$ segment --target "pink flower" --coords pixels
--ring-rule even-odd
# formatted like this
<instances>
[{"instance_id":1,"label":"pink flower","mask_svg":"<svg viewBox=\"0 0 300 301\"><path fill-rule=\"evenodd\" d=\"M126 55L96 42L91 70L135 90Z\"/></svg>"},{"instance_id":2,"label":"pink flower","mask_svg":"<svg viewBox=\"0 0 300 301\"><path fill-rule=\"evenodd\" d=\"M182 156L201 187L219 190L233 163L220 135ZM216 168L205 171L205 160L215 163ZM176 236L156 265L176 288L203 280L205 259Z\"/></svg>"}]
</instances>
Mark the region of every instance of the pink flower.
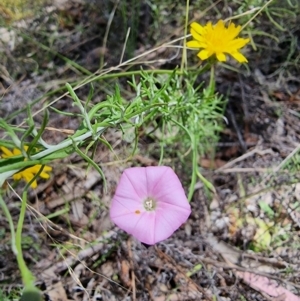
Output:
<instances>
[{"instance_id":1,"label":"pink flower","mask_svg":"<svg viewBox=\"0 0 300 301\"><path fill-rule=\"evenodd\" d=\"M180 181L177 176L171 168L166 166L159 166L155 167L137 167L126 169L122 175L110 208L110 216L113 222L119 227L145 244L152 245L169 237L187 220L191 212L191 209Z\"/></svg>"}]
</instances>

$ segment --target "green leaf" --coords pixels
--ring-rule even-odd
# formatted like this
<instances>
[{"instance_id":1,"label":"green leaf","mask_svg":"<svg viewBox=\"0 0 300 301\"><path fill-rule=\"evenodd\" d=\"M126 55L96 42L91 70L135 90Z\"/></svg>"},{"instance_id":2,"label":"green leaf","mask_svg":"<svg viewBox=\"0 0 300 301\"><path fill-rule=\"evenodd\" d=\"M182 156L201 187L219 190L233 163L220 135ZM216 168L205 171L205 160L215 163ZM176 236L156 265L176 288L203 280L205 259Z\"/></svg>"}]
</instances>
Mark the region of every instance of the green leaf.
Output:
<instances>
[{"instance_id":1,"label":"green leaf","mask_svg":"<svg viewBox=\"0 0 300 301\"><path fill-rule=\"evenodd\" d=\"M266 202L262 201L261 201L258 203L262 211L267 214L270 218L274 217L275 213L274 212L271 208Z\"/></svg>"}]
</instances>

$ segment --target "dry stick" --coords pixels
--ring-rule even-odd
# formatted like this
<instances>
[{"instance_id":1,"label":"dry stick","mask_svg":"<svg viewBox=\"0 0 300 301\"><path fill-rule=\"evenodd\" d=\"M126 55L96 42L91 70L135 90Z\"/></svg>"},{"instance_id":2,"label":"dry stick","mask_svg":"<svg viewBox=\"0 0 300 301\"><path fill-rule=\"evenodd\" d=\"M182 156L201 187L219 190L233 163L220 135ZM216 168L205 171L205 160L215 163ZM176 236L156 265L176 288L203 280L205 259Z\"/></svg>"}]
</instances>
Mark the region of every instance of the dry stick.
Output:
<instances>
[{"instance_id":1,"label":"dry stick","mask_svg":"<svg viewBox=\"0 0 300 301\"><path fill-rule=\"evenodd\" d=\"M121 0L117 0L113 8L111 13L110 14L107 25L105 33L103 40L103 49L106 49L107 42L110 29L115 13L117 8L120 1ZM102 68L104 64L104 53L101 57L99 69L103 69Z\"/></svg>"},{"instance_id":2,"label":"dry stick","mask_svg":"<svg viewBox=\"0 0 300 301\"><path fill-rule=\"evenodd\" d=\"M244 160L249 157L255 154L260 154L258 155L262 156L266 154L271 154L275 153L271 150L273 149L259 150L255 148L250 151L235 159L227 163L215 171L216 172L222 172L236 163L237 163Z\"/></svg>"},{"instance_id":3,"label":"dry stick","mask_svg":"<svg viewBox=\"0 0 300 301\"><path fill-rule=\"evenodd\" d=\"M133 260L133 256L131 246L131 238L132 240L131 236L127 241L127 245L130 265L131 267L131 272L132 284L131 282L132 290L132 300L135 301L136 301L136 291L135 278L134 267Z\"/></svg>"},{"instance_id":4,"label":"dry stick","mask_svg":"<svg viewBox=\"0 0 300 301\"><path fill-rule=\"evenodd\" d=\"M47 127L46 125L45 130L52 131L54 131L69 135L73 135L75 132L75 130L66 129L62 129L51 127ZM35 127L38 129L40 129L40 127Z\"/></svg>"},{"instance_id":5,"label":"dry stick","mask_svg":"<svg viewBox=\"0 0 300 301\"><path fill-rule=\"evenodd\" d=\"M210 235L205 238L206 243L214 250L212 251L219 253L227 264L227 266L217 261L213 263L214 260L204 258L200 260L204 262L209 262L217 267L227 268L233 271L235 275L239 276L245 280L245 274L249 273L257 276L263 279L263 277L270 279L279 280L277 281L296 287L300 287L297 284L286 281L279 277L274 276L274 272L272 273L267 273L261 272L257 269L246 267L248 268L237 266L242 263L240 260L242 257L243 252L237 250L226 243L218 239L214 235ZM247 258L253 261L257 259L259 260L256 262L258 263L262 261L258 259L264 259L265 258L257 258L256 259L254 255L253 259ZM252 287L248 280L244 282ZM270 266L271 262L264 263L268 266ZM285 262L280 262L279 265L285 265ZM290 266L288 263L286 267ZM278 272L281 270L277 268ZM288 298L283 300L289 300ZM252 265L250 263L248 266Z\"/></svg>"},{"instance_id":6,"label":"dry stick","mask_svg":"<svg viewBox=\"0 0 300 301\"><path fill-rule=\"evenodd\" d=\"M53 230L56 230L53 228L55 228L67 236L75 240L77 240L81 241L85 243L87 243L89 242L85 240L70 233L58 225L54 223L49 219L32 206L28 204L27 203L27 207L31 212L37 220L40 218L41 219L48 223L47 226ZM21 197L14 189L9 183L7 183L9 187L9 188L15 195L19 200L21 202L22 202L22 198ZM50 238L51 238L51 236L48 232L46 228L42 225L42 222L40 222L40 225L41 227ZM39 216L39 218L38 217L36 216Z\"/></svg>"},{"instance_id":7,"label":"dry stick","mask_svg":"<svg viewBox=\"0 0 300 301\"><path fill-rule=\"evenodd\" d=\"M128 41L128 39L130 35L131 28L129 27L126 34L125 40L122 51L120 59L119 64L121 64L123 60L125 51L126 50L126 46Z\"/></svg>"},{"instance_id":8,"label":"dry stick","mask_svg":"<svg viewBox=\"0 0 300 301\"><path fill-rule=\"evenodd\" d=\"M262 150L258 150L255 148L249 152L244 154L241 156L229 162L221 167L214 172L217 172L228 173L236 171L237 172L258 172L271 171L274 173L278 172L279 170L283 168L286 163L298 152L300 151L300 144L298 144L290 154L276 167L272 169L273 168L228 168L230 167L236 163L244 160L250 156L256 154L256 153L260 155L261 156L266 154L270 154L275 153L270 149Z\"/></svg>"},{"instance_id":9,"label":"dry stick","mask_svg":"<svg viewBox=\"0 0 300 301\"><path fill-rule=\"evenodd\" d=\"M298 144L296 148L280 163L274 170L274 172L278 172L293 156L300 150L300 144Z\"/></svg>"},{"instance_id":10,"label":"dry stick","mask_svg":"<svg viewBox=\"0 0 300 301\"><path fill-rule=\"evenodd\" d=\"M217 172L224 173L248 173L252 172L259 173L265 173L273 170L269 168L225 168L227 169L222 170L224 169L217 170Z\"/></svg>"},{"instance_id":11,"label":"dry stick","mask_svg":"<svg viewBox=\"0 0 300 301\"><path fill-rule=\"evenodd\" d=\"M249 112L246 99L245 98L245 89L243 84L242 81L241 75L239 73L238 80L239 78L239 82L241 93L242 107L245 118L245 126L246 130L248 129L249 125L250 118L249 117Z\"/></svg>"},{"instance_id":12,"label":"dry stick","mask_svg":"<svg viewBox=\"0 0 300 301\"><path fill-rule=\"evenodd\" d=\"M86 290L88 292L92 292L93 289L95 284L95 278L91 278L87 285ZM91 300L88 294L86 294L83 296L83 300L81 301L87 301Z\"/></svg>"},{"instance_id":13,"label":"dry stick","mask_svg":"<svg viewBox=\"0 0 300 301\"><path fill-rule=\"evenodd\" d=\"M252 20L256 18L256 16L260 14L261 12L262 11L270 4L275 0L270 0L266 3L264 3L266 4L262 6L252 18L250 18L250 20L245 24L241 27L241 31L252 22Z\"/></svg>"},{"instance_id":14,"label":"dry stick","mask_svg":"<svg viewBox=\"0 0 300 301\"><path fill-rule=\"evenodd\" d=\"M244 152L248 151L247 150L247 147L243 138L240 130L238 126L234 115L232 109L230 105L228 107L231 121L232 121L233 126L237 134L238 139L241 146Z\"/></svg>"},{"instance_id":15,"label":"dry stick","mask_svg":"<svg viewBox=\"0 0 300 301\"><path fill-rule=\"evenodd\" d=\"M75 264L77 261L83 264L90 271L98 275L115 284L125 290L128 291L125 287L121 285L117 282L107 277L103 274L97 273L92 270L84 264L83 260L91 257L95 254L101 252L103 249L104 243L102 242L108 240L115 235L115 231L112 230L96 239L97 244L89 247L80 251L79 251L77 255L72 254L69 250L69 252L73 257L64 257L64 255L60 253L60 255L64 258L64 262L58 262L53 265L41 273L47 276L48 272L50 276L53 272L60 273L67 269L72 273L71 265ZM60 231L64 234L75 240L81 241L85 243L89 243L89 242L68 232L48 219L35 208L27 204L27 206L35 218L38 220L38 216L42 218L47 220L47 225L50 229L50 224ZM40 226L53 242L55 243L55 241L47 230L45 226L40 222ZM21 197L17 193L9 184L10 188L14 193L20 201L22 201Z\"/></svg>"},{"instance_id":16,"label":"dry stick","mask_svg":"<svg viewBox=\"0 0 300 301\"><path fill-rule=\"evenodd\" d=\"M277 276L273 273L267 273L259 271L256 269L251 268L247 267L243 267L236 265L235 264L234 269L235 270L243 272L250 272L260 276L263 276L268 277L272 279L280 281L286 285L291 286L293 286L300 289L300 284L297 284L287 280L283 279L279 276ZM233 269L232 264L231 262L229 265L227 261L220 261L208 258L202 258L198 260L200 261L199 262L212 265L216 267L216 268L220 268L224 269L231 270ZM286 264L286 268L287 267L291 266L288 264ZM280 262L278 263L283 265L286 263L282 263ZM218 253L221 254L222 256L222 253Z\"/></svg>"},{"instance_id":17,"label":"dry stick","mask_svg":"<svg viewBox=\"0 0 300 301\"><path fill-rule=\"evenodd\" d=\"M199 292L203 294L203 296L205 296L207 300L212 301L212 300L211 296L208 295L205 290L194 282L191 278L187 277L186 273L183 270L174 260L174 259L169 256L162 251L155 245L154 247L159 256L166 261L172 266L174 270L179 271L180 274L184 277L188 284L190 284L193 288L194 290Z\"/></svg>"},{"instance_id":18,"label":"dry stick","mask_svg":"<svg viewBox=\"0 0 300 301\"><path fill-rule=\"evenodd\" d=\"M229 18L224 19L224 22L226 22L237 19L244 16L251 14L256 11L261 9L259 8L261 7L255 7L251 9L250 9L247 11L234 16L230 16Z\"/></svg>"},{"instance_id":19,"label":"dry stick","mask_svg":"<svg viewBox=\"0 0 300 301\"><path fill-rule=\"evenodd\" d=\"M60 262L54 263L51 267L47 269L42 272L42 276L47 277L47 275L52 276L50 275L55 275L67 270L72 273L72 266L78 263L82 264L84 267L92 273L98 275L102 277L108 281L113 283L127 292L130 291L119 283L104 275L105 274L98 273L94 271L86 265L84 261L86 258L90 258L94 255L102 251L105 244L104 240L105 241L111 238L116 232L112 230L97 239L97 245L91 246L86 249L84 249L76 254L73 254L71 251L67 250L71 256L65 257L60 251L60 254L64 260Z\"/></svg>"}]
</instances>

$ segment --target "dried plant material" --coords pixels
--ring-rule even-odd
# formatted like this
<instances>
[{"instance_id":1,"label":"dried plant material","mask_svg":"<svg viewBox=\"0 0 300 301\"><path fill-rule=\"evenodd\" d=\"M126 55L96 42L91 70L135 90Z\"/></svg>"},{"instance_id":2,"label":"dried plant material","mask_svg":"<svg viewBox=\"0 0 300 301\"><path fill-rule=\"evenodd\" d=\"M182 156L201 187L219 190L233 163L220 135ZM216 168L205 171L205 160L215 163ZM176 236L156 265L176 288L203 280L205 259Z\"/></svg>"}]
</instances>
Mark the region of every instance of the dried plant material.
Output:
<instances>
[{"instance_id":1,"label":"dried plant material","mask_svg":"<svg viewBox=\"0 0 300 301\"><path fill-rule=\"evenodd\" d=\"M275 300L286 301L300 301L300 298L295 295L294 294L283 287L276 281L268 278L268 277L257 275L253 273L247 272L242 272L236 271L235 274L242 278L244 282L251 286L254 289L260 292L265 293L272 297L279 298Z\"/></svg>"},{"instance_id":2,"label":"dried plant material","mask_svg":"<svg viewBox=\"0 0 300 301\"><path fill-rule=\"evenodd\" d=\"M65 290L61 281L60 281L56 283L47 287L47 293L51 301L67 301L69 300L67 297Z\"/></svg>"}]
</instances>

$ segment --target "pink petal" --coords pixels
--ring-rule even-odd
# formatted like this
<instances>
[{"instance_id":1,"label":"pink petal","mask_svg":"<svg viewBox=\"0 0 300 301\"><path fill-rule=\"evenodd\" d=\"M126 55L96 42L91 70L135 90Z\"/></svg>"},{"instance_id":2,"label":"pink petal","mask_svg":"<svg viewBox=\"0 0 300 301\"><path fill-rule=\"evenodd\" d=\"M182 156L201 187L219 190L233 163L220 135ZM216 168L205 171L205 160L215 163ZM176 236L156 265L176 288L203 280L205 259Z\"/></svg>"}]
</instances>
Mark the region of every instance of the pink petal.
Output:
<instances>
[{"instance_id":1,"label":"pink petal","mask_svg":"<svg viewBox=\"0 0 300 301\"><path fill-rule=\"evenodd\" d=\"M120 186L131 185L131 187L135 192L139 199L143 199L147 197L148 193L147 192L147 177L145 172L145 168L141 167L133 167L135 168L130 168L125 170L122 175L118 187Z\"/></svg>"},{"instance_id":2,"label":"pink petal","mask_svg":"<svg viewBox=\"0 0 300 301\"><path fill-rule=\"evenodd\" d=\"M142 242L152 245L169 237L185 222L191 213L191 209L180 181L174 172L170 167L162 166L157 167L140 167L130 168L124 171L122 175L110 208L110 216L113 222L122 229L135 237ZM152 211L147 211L144 207L144 200L149 197L153 199L156 203L156 208Z\"/></svg>"},{"instance_id":3,"label":"pink petal","mask_svg":"<svg viewBox=\"0 0 300 301\"><path fill-rule=\"evenodd\" d=\"M152 212L145 212L143 213L141 218L135 226L134 230L131 234L137 239L142 242L147 244L152 245L159 241L156 237L155 229L156 221L156 214L153 210Z\"/></svg>"},{"instance_id":4,"label":"pink petal","mask_svg":"<svg viewBox=\"0 0 300 301\"><path fill-rule=\"evenodd\" d=\"M110 215L112 219L116 217L122 216L130 214L134 214L136 215L139 213L135 213L139 211L140 213L145 211L144 207L142 202L138 202L135 200L129 198L117 196L115 195L111 204L110 211Z\"/></svg>"},{"instance_id":5,"label":"pink petal","mask_svg":"<svg viewBox=\"0 0 300 301\"><path fill-rule=\"evenodd\" d=\"M191 212L190 208L188 208L178 207L173 205L161 203L158 206L157 210L155 211L157 215L158 219L157 223L159 224L162 219L166 220L171 226L173 229L173 231L177 230L183 223L185 223L189 216Z\"/></svg>"}]
</instances>

